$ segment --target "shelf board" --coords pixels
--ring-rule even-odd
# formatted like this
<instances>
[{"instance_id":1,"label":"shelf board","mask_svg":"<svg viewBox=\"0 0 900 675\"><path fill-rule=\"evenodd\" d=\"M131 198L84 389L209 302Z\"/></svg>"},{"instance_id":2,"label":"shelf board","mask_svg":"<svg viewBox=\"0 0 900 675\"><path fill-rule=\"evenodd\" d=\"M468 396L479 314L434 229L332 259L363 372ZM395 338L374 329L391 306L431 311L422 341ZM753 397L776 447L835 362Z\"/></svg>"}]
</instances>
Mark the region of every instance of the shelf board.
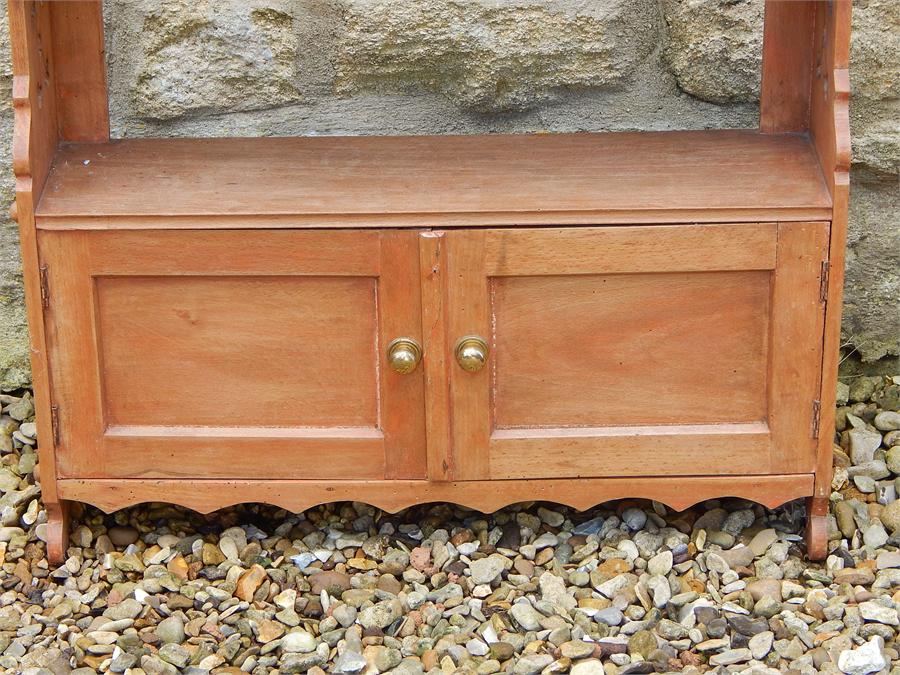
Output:
<instances>
[{"instance_id":1,"label":"shelf board","mask_svg":"<svg viewBox=\"0 0 900 675\"><path fill-rule=\"evenodd\" d=\"M340 137L117 140L102 144L67 144L59 149L35 216L38 227L45 229L318 227L606 224L830 219L832 203L811 144L804 135L766 135L748 129L712 131L408 137Z\"/></svg>"}]
</instances>

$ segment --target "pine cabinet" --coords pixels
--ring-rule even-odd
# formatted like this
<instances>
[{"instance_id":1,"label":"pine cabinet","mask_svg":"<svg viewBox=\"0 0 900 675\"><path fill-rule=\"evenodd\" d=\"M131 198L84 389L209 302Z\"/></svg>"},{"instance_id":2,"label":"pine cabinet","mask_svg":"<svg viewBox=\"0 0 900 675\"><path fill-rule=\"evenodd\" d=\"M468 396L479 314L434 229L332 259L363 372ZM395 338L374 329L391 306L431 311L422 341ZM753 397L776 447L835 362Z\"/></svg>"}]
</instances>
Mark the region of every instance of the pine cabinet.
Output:
<instances>
[{"instance_id":1,"label":"pine cabinet","mask_svg":"<svg viewBox=\"0 0 900 675\"><path fill-rule=\"evenodd\" d=\"M476 373L450 367L451 479L512 479L554 477L647 476L784 474L813 471L816 443L811 430L822 355L824 305L820 300L821 273L827 257L828 224L816 222L683 225L676 226L483 230L447 232L447 331L453 343L468 334L484 335L490 348L486 366Z\"/></svg>"},{"instance_id":2,"label":"pine cabinet","mask_svg":"<svg viewBox=\"0 0 900 675\"><path fill-rule=\"evenodd\" d=\"M424 382L420 371L402 377L384 363L383 346L399 335L421 342L417 240L413 231L255 231L250 237L239 231L142 231L52 232L39 240L50 301L47 326L60 442L66 449L57 460L60 476L79 478L176 477L332 479L424 478Z\"/></svg>"},{"instance_id":3,"label":"pine cabinet","mask_svg":"<svg viewBox=\"0 0 900 675\"><path fill-rule=\"evenodd\" d=\"M759 128L652 132L347 138L110 139L102 12L98 0L9 0L14 79L16 200L31 340L43 498L48 510L49 555L56 562L66 557L70 503L83 501L110 511L143 501L171 501L206 513L237 502L260 501L298 510L323 502L353 499L390 510L444 500L487 511L521 500L547 500L582 508L624 497L655 499L677 509L714 497L739 496L771 506L806 497L808 555L825 557L850 158L848 105L850 0L766 2Z\"/></svg>"}]
</instances>

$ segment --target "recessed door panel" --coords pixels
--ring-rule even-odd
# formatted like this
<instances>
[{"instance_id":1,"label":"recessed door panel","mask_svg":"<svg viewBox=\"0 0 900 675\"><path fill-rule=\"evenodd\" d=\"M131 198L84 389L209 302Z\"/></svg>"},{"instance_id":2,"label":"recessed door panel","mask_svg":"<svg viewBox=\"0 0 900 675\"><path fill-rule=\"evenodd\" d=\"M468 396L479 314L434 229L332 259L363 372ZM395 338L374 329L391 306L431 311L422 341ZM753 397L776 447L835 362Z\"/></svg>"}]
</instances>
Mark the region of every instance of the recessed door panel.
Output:
<instances>
[{"instance_id":1,"label":"recessed door panel","mask_svg":"<svg viewBox=\"0 0 900 675\"><path fill-rule=\"evenodd\" d=\"M373 277L229 276L195 277L102 277L95 280L100 354L103 367L107 418L110 425L239 426L249 420L262 426L377 427L376 310L377 279Z\"/></svg>"},{"instance_id":2,"label":"recessed door panel","mask_svg":"<svg viewBox=\"0 0 900 675\"><path fill-rule=\"evenodd\" d=\"M501 277L490 280L494 346L493 409L495 428L570 427L755 422L765 418L770 274L764 271L729 271L725 272Z\"/></svg>"},{"instance_id":3,"label":"recessed door panel","mask_svg":"<svg viewBox=\"0 0 900 675\"><path fill-rule=\"evenodd\" d=\"M386 364L386 345L397 336L421 340L417 250L414 233L343 232L151 232L42 232L41 245L53 300L48 312L55 402L59 405L61 436L60 472L66 477L187 477L346 478L421 477L425 474L422 369L401 376Z\"/></svg>"},{"instance_id":4,"label":"recessed door panel","mask_svg":"<svg viewBox=\"0 0 900 675\"><path fill-rule=\"evenodd\" d=\"M827 255L828 228L826 223L752 224L461 231L444 233L441 247L446 281L448 426L445 479L781 473L812 472L815 454L812 424L820 364L824 309L819 297L820 268ZM455 362L451 352L458 339L473 335L483 338L488 353L484 368L471 373Z\"/></svg>"}]
</instances>

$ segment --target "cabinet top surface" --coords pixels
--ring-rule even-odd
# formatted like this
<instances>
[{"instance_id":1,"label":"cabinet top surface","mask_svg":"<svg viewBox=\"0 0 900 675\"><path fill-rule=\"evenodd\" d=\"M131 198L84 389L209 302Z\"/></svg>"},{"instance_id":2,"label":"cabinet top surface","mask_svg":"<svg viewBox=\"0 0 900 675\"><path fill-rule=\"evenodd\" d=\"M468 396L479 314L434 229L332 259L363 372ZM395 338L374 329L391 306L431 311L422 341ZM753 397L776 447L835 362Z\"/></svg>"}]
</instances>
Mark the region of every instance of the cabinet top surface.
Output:
<instances>
[{"instance_id":1,"label":"cabinet top surface","mask_svg":"<svg viewBox=\"0 0 900 675\"><path fill-rule=\"evenodd\" d=\"M805 135L765 135L747 129L714 131L418 137L339 137L116 140L108 143L64 145L58 153L36 214L38 227L49 229L142 227L444 226L463 225L723 221L767 218L785 220L830 219L831 200L812 148Z\"/></svg>"}]
</instances>

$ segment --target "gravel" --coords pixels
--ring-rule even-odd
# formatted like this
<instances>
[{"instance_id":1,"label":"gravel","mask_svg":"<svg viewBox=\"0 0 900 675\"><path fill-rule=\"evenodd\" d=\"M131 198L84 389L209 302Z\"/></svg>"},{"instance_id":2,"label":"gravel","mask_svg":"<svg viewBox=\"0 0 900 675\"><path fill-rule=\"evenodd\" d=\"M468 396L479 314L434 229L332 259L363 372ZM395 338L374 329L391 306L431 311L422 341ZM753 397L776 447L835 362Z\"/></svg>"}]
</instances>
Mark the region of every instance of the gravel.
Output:
<instances>
[{"instance_id":1,"label":"gravel","mask_svg":"<svg viewBox=\"0 0 900 675\"><path fill-rule=\"evenodd\" d=\"M32 403L28 395L0 395L0 547L4 559L0 581L0 668L20 674L127 672L135 675L183 673L420 673L625 675L629 673L793 673L900 674L897 633L900 626L900 442L898 409L884 407L900 399L900 378L855 378L845 390L848 403L837 410L829 555L824 564L809 564L802 555L803 505L794 503L772 511L739 499L713 500L677 514L661 504L637 500L608 503L585 513L547 503L518 504L487 516L450 505L422 506L392 516L361 503L326 505L297 515L264 505L242 505L204 517L166 504L146 504L109 515L76 505L68 559L60 567L49 566L43 541L46 519L37 482Z\"/></svg>"}]
</instances>

